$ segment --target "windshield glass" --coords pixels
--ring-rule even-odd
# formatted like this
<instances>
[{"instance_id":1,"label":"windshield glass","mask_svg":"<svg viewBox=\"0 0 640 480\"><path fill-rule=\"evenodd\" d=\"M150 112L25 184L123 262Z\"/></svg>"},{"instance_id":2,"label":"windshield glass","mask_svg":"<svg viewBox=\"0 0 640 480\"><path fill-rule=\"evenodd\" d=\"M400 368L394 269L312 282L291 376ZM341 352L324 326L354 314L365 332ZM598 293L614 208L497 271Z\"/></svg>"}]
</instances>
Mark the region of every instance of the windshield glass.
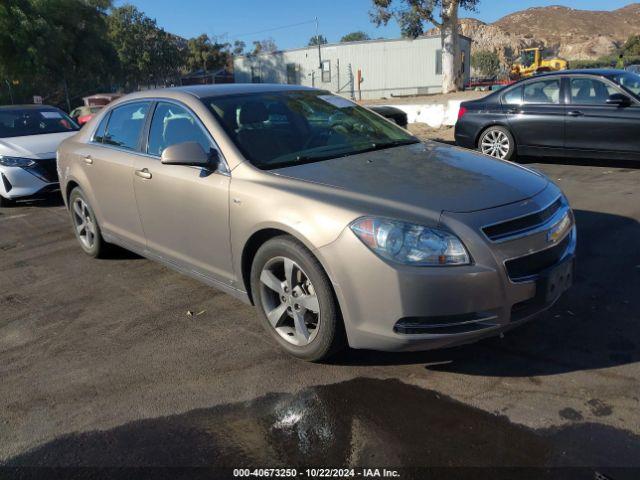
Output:
<instances>
[{"instance_id":1,"label":"windshield glass","mask_svg":"<svg viewBox=\"0 0 640 480\"><path fill-rule=\"evenodd\" d=\"M628 72L621 72L610 75L609 78L637 97L640 97L640 75L634 73Z\"/></svg>"},{"instance_id":2,"label":"windshield glass","mask_svg":"<svg viewBox=\"0 0 640 480\"><path fill-rule=\"evenodd\" d=\"M48 109L14 109L0 110L0 138L56 133L75 131L79 128L70 118L60 110L50 108Z\"/></svg>"},{"instance_id":3,"label":"windshield glass","mask_svg":"<svg viewBox=\"0 0 640 480\"><path fill-rule=\"evenodd\" d=\"M282 92L260 93L215 97L204 100L220 123L245 157L259 168L269 169L351 155L358 153L418 142L412 135L375 114L344 98L321 91L288 91Z\"/></svg>"}]
</instances>

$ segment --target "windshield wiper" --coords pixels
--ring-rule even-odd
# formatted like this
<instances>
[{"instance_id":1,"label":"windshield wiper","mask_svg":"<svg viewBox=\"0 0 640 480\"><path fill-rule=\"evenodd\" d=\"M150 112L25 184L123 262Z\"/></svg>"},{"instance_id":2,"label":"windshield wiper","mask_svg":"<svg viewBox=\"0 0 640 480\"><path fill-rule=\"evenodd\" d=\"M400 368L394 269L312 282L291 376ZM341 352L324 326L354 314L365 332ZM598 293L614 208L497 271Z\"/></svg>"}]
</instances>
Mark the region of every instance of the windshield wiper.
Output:
<instances>
[{"instance_id":1,"label":"windshield wiper","mask_svg":"<svg viewBox=\"0 0 640 480\"><path fill-rule=\"evenodd\" d=\"M383 150L384 149L413 144L420 143L419 139L406 139L402 140L396 140L387 142L377 143L373 143L370 147L363 150L358 151L357 153L363 153L369 151Z\"/></svg>"}]
</instances>

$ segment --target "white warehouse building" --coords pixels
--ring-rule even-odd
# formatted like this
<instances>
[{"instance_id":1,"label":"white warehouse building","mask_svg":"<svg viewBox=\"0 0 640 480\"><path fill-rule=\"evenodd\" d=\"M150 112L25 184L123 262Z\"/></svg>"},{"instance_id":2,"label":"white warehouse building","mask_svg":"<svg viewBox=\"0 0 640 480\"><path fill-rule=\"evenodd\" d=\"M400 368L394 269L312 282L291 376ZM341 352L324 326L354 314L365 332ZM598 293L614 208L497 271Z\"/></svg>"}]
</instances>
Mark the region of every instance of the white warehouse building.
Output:
<instances>
[{"instance_id":1,"label":"white warehouse building","mask_svg":"<svg viewBox=\"0 0 640 480\"><path fill-rule=\"evenodd\" d=\"M262 54L238 56L234 58L234 79L236 83L284 83L311 86L324 89L356 99L367 99L390 98L396 96L421 95L441 92L442 78L442 48L440 34L410 39L374 40L321 45ZM460 46L465 83L469 80L471 39L460 35Z\"/></svg>"}]
</instances>

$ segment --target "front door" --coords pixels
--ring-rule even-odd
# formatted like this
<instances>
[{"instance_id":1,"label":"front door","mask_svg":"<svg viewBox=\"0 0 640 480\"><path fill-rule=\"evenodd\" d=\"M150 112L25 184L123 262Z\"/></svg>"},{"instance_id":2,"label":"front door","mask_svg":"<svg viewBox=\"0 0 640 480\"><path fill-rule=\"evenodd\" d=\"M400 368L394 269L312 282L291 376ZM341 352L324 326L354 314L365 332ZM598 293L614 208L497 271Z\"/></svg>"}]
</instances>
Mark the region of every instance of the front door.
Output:
<instances>
[{"instance_id":1,"label":"front door","mask_svg":"<svg viewBox=\"0 0 640 480\"><path fill-rule=\"evenodd\" d=\"M566 133L566 147L576 154L582 154L605 155L640 158L640 107L634 99L629 106L610 105L606 103L609 96L616 93L623 93L630 97L611 82L607 80L586 76L578 76L568 79L569 95L569 104L567 108Z\"/></svg>"},{"instance_id":2,"label":"front door","mask_svg":"<svg viewBox=\"0 0 640 480\"><path fill-rule=\"evenodd\" d=\"M556 154L561 153L564 146L565 105L560 101L561 81L560 77L531 80L503 97L503 109L507 116L508 122L514 134L519 154ZM515 98L521 95L521 99Z\"/></svg>"},{"instance_id":3,"label":"front door","mask_svg":"<svg viewBox=\"0 0 640 480\"><path fill-rule=\"evenodd\" d=\"M161 164L160 159L161 153L166 147L183 142L196 141L208 151L215 146L209 135L194 114L183 106L172 102L158 102L155 108L149 130L148 141L143 155L139 155L135 162L133 179L136 199L145 235L148 250L168 261L208 278L228 284L233 279L229 232L229 190L230 178L223 168L215 172L199 167Z\"/></svg>"}]
</instances>

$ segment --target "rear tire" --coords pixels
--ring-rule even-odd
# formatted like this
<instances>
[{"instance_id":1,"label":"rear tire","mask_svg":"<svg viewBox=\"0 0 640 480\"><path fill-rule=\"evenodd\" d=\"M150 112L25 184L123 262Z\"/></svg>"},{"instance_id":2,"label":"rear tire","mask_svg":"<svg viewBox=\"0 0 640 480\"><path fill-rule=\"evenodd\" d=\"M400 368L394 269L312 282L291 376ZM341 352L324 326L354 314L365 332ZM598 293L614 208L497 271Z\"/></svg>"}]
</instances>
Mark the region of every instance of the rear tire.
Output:
<instances>
[{"instance_id":1,"label":"rear tire","mask_svg":"<svg viewBox=\"0 0 640 480\"><path fill-rule=\"evenodd\" d=\"M251 272L251 291L260 321L269 333L287 353L302 359L315 362L327 359L345 347L345 337L343 324L330 280L321 265L308 249L291 237L282 235L265 242L258 250L253 261Z\"/></svg>"},{"instance_id":2,"label":"rear tire","mask_svg":"<svg viewBox=\"0 0 640 480\"><path fill-rule=\"evenodd\" d=\"M10 207L14 205L14 202L11 200L4 197L0 195L0 208L6 208Z\"/></svg>"},{"instance_id":3,"label":"rear tire","mask_svg":"<svg viewBox=\"0 0 640 480\"><path fill-rule=\"evenodd\" d=\"M482 153L504 160L515 160L516 146L515 141L513 136L509 130L500 126L493 126L486 129L480 136L477 147Z\"/></svg>"},{"instance_id":4,"label":"rear tire","mask_svg":"<svg viewBox=\"0 0 640 480\"><path fill-rule=\"evenodd\" d=\"M103 238L94 212L80 188L76 187L72 191L69 197L69 210L75 235L83 251L88 255L95 258L103 258L107 255L108 245Z\"/></svg>"}]
</instances>

